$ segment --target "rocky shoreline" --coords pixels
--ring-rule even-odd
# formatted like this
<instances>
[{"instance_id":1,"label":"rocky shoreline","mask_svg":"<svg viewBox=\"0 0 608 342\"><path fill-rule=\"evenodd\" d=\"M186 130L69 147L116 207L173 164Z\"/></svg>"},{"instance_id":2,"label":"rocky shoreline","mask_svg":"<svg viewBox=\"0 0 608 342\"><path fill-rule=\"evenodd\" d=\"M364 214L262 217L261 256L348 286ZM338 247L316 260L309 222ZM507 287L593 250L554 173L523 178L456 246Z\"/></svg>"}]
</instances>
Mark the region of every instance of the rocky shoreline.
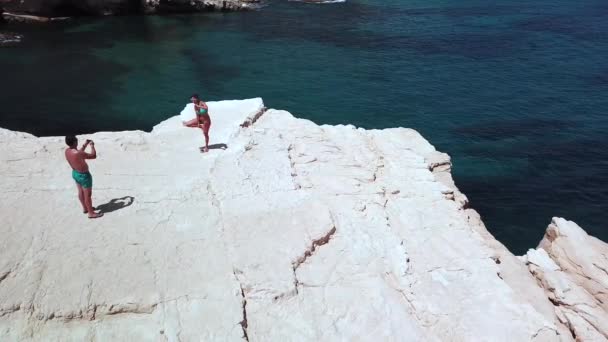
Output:
<instances>
[{"instance_id":1,"label":"rocky shoreline","mask_svg":"<svg viewBox=\"0 0 608 342\"><path fill-rule=\"evenodd\" d=\"M92 162L95 204L107 213L102 219L91 221L81 214L67 166L61 156L64 145L61 137L37 138L29 134L0 130L0 207L2 218L0 246L0 341L76 341L87 340L140 341L208 340L253 341L447 341L605 341L608 335L608 245L588 235L574 223L554 217L540 246L517 258L490 234L480 218L452 181L450 156L438 151L413 129L360 130L352 126L319 126L280 110L266 110L261 99L209 102L213 118L212 143L219 146L206 155L198 152L202 137L198 130L182 127L178 116L157 125L152 132L103 132L85 136L96 141L99 159Z\"/></svg>"},{"instance_id":2,"label":"rocky shoreline","mask_svg":"<svg viewBox=\"0 0 608 342\"><path fill-rule=\"evenodd\" d=\"M173 0L169 1L153 0L134 1L130 0L92 0L82 1L60 0L5 0L1 6L0 11L4 20L10 21L33 22L46 22L64 19L68 17L83 16L98 16L132 14L155 14L185 12L224 11L231 11L250 10L259 8L262 0Z\"/></svg>"}]
</instances>

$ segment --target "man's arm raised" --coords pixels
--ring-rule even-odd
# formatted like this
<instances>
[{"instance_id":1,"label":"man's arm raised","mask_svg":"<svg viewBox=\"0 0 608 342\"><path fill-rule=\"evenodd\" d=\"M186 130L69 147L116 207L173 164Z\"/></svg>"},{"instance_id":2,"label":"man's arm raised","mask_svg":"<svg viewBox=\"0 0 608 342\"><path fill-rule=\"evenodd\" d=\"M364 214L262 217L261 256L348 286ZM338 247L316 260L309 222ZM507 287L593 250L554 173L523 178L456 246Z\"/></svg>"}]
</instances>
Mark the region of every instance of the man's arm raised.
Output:
<instances>
[{"instance_id":1,"label":"man's arm raised","mask_svg":"<svg viewBox=\"0 0 608 342\"><path fill-rule=\"evenodd\" d=\"M91 153L88 153L84 152L85 154L85 159L96 159L96 150L93 141L89 141L91 148Z\"/></svg>"},{"instance_id":2,"label":"man's arm raised","mask_svg":"<svg viewBox=\"0 0 608 342\"><path fill-rule=\"evenodd\" d=\"M88 139L87 139L84 144L83 144L79 150L80 152L84 152L86 148L92 141Z\"/></svg>"}]
</instances>

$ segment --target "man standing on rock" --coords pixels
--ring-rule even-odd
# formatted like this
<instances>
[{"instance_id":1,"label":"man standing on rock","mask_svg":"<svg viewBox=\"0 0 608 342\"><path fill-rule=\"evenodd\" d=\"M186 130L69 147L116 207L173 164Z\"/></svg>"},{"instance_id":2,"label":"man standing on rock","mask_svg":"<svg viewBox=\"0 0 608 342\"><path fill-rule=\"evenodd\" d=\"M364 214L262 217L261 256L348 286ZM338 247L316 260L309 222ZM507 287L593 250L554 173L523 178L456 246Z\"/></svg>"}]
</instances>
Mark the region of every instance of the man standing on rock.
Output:
<instances>
[{"instance_id":1,"label":"man standing on rock","mask_svg":"<svg viewBox=\"0 0 608 342\"><path fill-rule=\"evenodd\" d=\"M74 136L66 136L65 141L68 147L65 151L65 157L72 169L72 178L75 180L78 191L78 197L81 203L84 213L87 213L90 219L97 218L104 215L101 213L95 213L92 203L92 179L86 159L96 159L96 152L94 142L87 139L80 149L78 149L78 139ZM84 150L90 145L91 147L91 153L88 153Z\"/></svg>"}]
</instances>

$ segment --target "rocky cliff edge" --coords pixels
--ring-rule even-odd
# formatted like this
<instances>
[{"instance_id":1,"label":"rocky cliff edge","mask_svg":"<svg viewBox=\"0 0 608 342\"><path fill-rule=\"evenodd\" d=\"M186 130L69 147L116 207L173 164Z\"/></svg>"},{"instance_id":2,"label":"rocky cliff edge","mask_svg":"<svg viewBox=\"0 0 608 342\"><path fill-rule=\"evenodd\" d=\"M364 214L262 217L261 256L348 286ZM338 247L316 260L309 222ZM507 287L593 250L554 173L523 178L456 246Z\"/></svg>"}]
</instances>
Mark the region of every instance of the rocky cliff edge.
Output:
<instances>
[{"instance_id":1,"label":"rocky cliff edge","mask_svg":"<svg viewBox=\"0 0 608 342\"><path fill-rule=\"evenodd\" d=\"M94 179L94 203L106 216L90 221L80 210L70 171L63 158L63 137L40 138L6 130L0 130L0 215L0 341L534 341L605 341L607 334L608 247L571 222L555 217L539 247L518 259L491 236L451 179L449 156L439 152L413 129L362 130L351 126L319 126L280 110L265 110L261 99L209 103L212 119L212 151L203 155L198 150L203 138L199 129L183 128L177 116L157 125L152 132L104 132L82 137L95 139L99 158L90 163Z\"/></svg>"}]
</instances>

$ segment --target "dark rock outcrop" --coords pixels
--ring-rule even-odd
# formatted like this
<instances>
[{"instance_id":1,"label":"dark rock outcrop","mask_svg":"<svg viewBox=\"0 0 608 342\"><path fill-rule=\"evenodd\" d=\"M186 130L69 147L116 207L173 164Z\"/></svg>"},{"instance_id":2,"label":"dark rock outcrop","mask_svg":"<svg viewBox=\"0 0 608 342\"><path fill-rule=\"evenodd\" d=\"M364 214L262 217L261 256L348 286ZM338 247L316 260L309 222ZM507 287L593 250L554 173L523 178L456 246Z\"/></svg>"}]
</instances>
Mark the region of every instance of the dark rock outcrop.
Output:
<instances>
[{"instance_id":1,"label":"dark rock outcrop","mask_svg":"<svg viewBox=\"0 0 608 342\"><path fill-rule=\"evenodd\" d=\"M9 0L4 5L5 10L10 13L29 14L48 17L57 16L95 15L128 12L128 8L129 0Z\"/></svg>"},{"instance_id":2,"label":"dark rock outcrop","mask_svg":"<svg viewBox=\"0 0 608 342\"><path fill-rule=\"evenodd\" d=\"M21 14L28 14L49 17L100 15L109 15L139 13L195 12L199 11L222 10L241 10L255 8L260 0L5 0L3 6L6 12Z\"/></svg>"},{"instance_id":3,"label":"dark rock outcrop","mask_svg":"<svg viewBox=\"0 0 608 342\"><path fill-rule=\"evenodd\" d=\"M194 12L220 10L234 11L239 10L253 9L259 6L260 0L193 0L143 0L144 4L144 10L149 13L152 12L164 13L177 12Z\"/></svg>"}]
</instances>

